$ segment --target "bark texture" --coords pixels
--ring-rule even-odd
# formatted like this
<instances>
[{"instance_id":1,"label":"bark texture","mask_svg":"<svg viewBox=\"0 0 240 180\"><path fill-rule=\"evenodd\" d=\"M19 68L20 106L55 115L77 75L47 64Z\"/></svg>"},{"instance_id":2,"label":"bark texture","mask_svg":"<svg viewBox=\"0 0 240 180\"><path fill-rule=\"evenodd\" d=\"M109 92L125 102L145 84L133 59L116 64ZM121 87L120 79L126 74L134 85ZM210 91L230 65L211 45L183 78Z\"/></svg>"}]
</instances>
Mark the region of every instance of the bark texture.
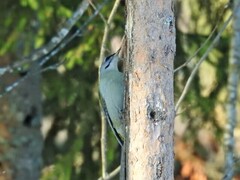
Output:
<instances>
[{"instance_id":1,"label":"bark texture","mask_svg":"<svg viewBox=\"0 0 240 180\"><path fill-rule=\"evenodd\" d=\"M237 110L236 106L238 97L238 85L239 81L240 59L240 0L235 0L234 2L233 29L233 33L231 50L231 54L229 64L229 68L228 87L228 96L227 113L227 117L228 121L226 126L225 141L226 152L225 159L225 169L224 178L222 179L230 180L233 178L234 172L234 151L235 147L234 130L236 125L237 119Z\"/></svg>"},{"instance_id":2,"label":"bark texture","mask_svg":"<svg viewBox=\"0 0 240 180\"><path fill-rule=\"evenodd\" d=\"M175 52L175 22L173 10L173 2L170 0L155 0L145 1L133 0L127 2L127 45L128 49L126 67L126 78L129 82L126 91L126 107L129 107L129 111L126 114L126 132L127 136L126 141L127 160L126 167L127 171L126 175L128 179L174 179L173 171L174 167L173 137L174 115L173 78L173 63Z\"/></svg>"},{"instance_id":3,"label":"bark texture","mask_svg":"<svg viewBox=\"0 0 240 180\"><path fill-rule=\"evenodd\" d=\"M0 101L3 101L4 107L1 107L0 124L0 129L5 131L4 133L0 133L1 142L0 161L0 178L6 179L23 180L35 180L40 178L41 169L42 163L42 155L43 139L40 130L42 110L41 107L40 78L40 69L37 63L34 63L29 71L20 78L24 78L24 80L7 95L3 98Z\"/></svg>"}]
</instances>

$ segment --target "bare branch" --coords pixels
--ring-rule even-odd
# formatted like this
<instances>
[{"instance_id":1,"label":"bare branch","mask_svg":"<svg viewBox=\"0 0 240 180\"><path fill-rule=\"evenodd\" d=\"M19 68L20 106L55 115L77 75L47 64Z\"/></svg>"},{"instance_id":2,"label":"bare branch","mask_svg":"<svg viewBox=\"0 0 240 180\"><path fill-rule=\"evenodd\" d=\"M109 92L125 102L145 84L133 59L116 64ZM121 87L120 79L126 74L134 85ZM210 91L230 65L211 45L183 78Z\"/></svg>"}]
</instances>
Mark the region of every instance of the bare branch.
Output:
<instances>
[{"instance_id":1,"label":"bare branch","mask_svg":"<svg viewBox=\"0 0 240 180\"><path fill-rule=\"evenodd\" d=\"M20 68L23 65L37 60L41 60L40 66L41 65L42 66L44 64L61 50L70 42L77 36L78 36L91 20L98 15L103 6L105 5L108 0L105 0L100 6L96 7L94 6L95 11L92 16L90 16L86 22L78 29L72 34L69 33L72 28L76 23L82 16L88 7L89 3L88 4L88 0L84 0L78 7L76 11L73 14L71 18L66 21L66 23L64 23L62 27L57 33L49 42L49 43L45 45L39 49L35 51L28 57L26 57L21 60L19 60L12 65L9 65L5 67L0 67L0 75L2 75L6 73L7 72L12 72L16 69Z\"/></svg>"},{"instance_id":2,"label":"bare branch","mask_svg":"<svg viewBox=\"0 0 240 180\"><path fill-rule=\"evenodd\" d=\"M217 28L217 25L216 25L208 37L205 41L195 52L185 63L181 65L177 68L174 70L174 74L175 73L186 66L191 62L194 57L196 57L196 56L203 47L205 47L214 34Z\"/></svg>"},{"instance_id":3,"label":"bare branch","mask_svg":"<svg viewBox=\"0 0 240 180\"><path fill-rule=\"evenodd\" d=\"M106 25L105 26L103 38L101 48L100 55L99 60L100 58L100 62L102 62L106 51L106 44L108 39L109 31L109 27L111 23L113 20L114 14L115 14L118 7L120 3L120 0L116 0L112 10L110 14Z\"/></svg>"},{"instance_id":4,"label":"bare branch","mask_svg":"<svg viewBox=\"0 0 240 180\"><path fill-rule=\"evenodd\" d=\"M2 68L0 68L0 75L2 75L7 72L11 72L12 70L23 65L24 64L35 61L39 59L41 59L45 56L46 56L51 52L66 38L69 33L71 29L82 16L86 10L88 8L89 4L87 0L84 0L78 7L76 11L73 14L70 19L69 19L64 23L62 27L57 33L54 37L52 37L48 44L37 50L32 54L28 57L26 57L18 61L12 65Z\"/></svg>"},{"instance_id":5,"label":"bare branch","mask_svg":"<svg viewBox=\"0 0 240 180\"><path fill-rule=\"evenodd\" d=\"M179 66L179 67L174 70L174 74L175 73L189 64L194 57L196 57L196 56L203 47L206 46L209 41L213 36L215 32L217 29L217 27L224 14L225 11L229 8L230 2L228 2L224 7L222 10L221 14L220 12L221 15L220 15L216 24L212 31L208 37L205 41L197 50L185 63Z\"/></svg>"},{"instance_id":6,"label":"bare branch","mask_svg":"<svg viewBox=\"0 0 240 180\"><path fill-rule=\"evenodd\" d=\"M109 180L116 176L120 171L121 167L119 166L115 169L104 178L100 177L100 178L97 179L99 180Z\"/></svg>"},{"instance_id":7,"label":"bare branch","mask_svg":"<svg viewBox=\"0 0 240 180\"><path fill-rule=\"evenodd\" d=\"M96 7L91 0L88 0L90 5L92 6L95 11L97 11L97 8ZM107 23L107 22L103 15L101 14L103 13L99 13L99 15L105 24Z\"/></svg>"},{"instance_id":8,"label":"bare branch","mask_svg":"<svg viewBox=\"0 0 240 180\"><path fill-rule=\"evenodd\" d=\"M5 95L9 93L17 87L23 82L28 79L30 75L36 75L40 73L45 72L51 70L55 70L61 65L64 63L64 60L61 61L56 63L52 65L46 67L37 72L31 72L31 74L29 74L29 71L27 71L27 73L22 77L17 80L10 85L5 87L3 91L4 92L0 92L0 99Z\"/></svg>"},{"instance_id":9,"label":"bare branch","mask_svg":"<svg viewBox=\"0 0 240 180\"><path fill-rule=\"evenodd\" d=\"M232 17L232 14L224 24L217 35L216 36L213 41L208 48L204 54L200 59L198 63L195 66L189 77L185 86L181 95L176 104L175 109L176 114L177 112L177 111L181 103L185 97L188 91L192 81L195 76L197 71L202 63L206 58L211 51L215 46L219 40L221 36L221 35L226 28L230 21L231 21Z\"/></svg>"},{"instance_id":10,"label":"bare branch","mask_svg":"<svg viewBox=\"0 0 240 180\"><path fill-rule=\"evenodd\" d=\"M100 6L96 8L95 12L89 17L87 21L85 21L83 25L73 33L71 35L67 35L56 47L51 50L49 48L49 52L41 57L36 54L35 56L34 56L34 52L31 56L33 57L39 57L36 59L40 59L40 66L44 66L45 63L59 52L66 47L67 43L68 44L83 31L83 30L96 16L100 11L105 4L106 4L107 0L105 0ZM1 98L6 94L10 92L15 88L22 82L25 80L28 75L25 75L25 76L12 83L12 84L4 88L3 92L0 92L0 98ZM14 66L9 66L0 68L0 76L6 73L7 72L13 72L16 67L17 69L17 71L21 70L21 65L25 64L17 61L17 64L12 65ZM62 62L58 63L57 63L48 67L43 68L40 72L44 72L49 70L53 70L57 68ZM25 62L26 63L30 63L36 60L34 59L29 59L29 61ZM79 13L75 13L73 14L77 14ZM77 22L75 21L74 21L75 23ZM66 26L63 27L66 28ZM48 46L48 45L49 44L45 45ZM45 47L41 48L42 49Z\"/></svg>"}]
</instances>

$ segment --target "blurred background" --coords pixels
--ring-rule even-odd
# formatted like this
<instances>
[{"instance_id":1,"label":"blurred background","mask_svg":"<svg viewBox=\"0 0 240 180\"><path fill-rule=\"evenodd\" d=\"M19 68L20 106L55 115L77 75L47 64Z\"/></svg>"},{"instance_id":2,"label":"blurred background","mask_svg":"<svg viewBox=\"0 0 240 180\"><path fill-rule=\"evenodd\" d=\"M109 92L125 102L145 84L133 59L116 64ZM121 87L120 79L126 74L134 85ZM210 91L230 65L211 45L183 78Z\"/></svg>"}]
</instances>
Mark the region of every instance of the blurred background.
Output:
<instances>
[{"instance_id":1,"label":"blurred background","mask_svg":"<svg viewBox=\"0 0 240 180\"><path fill-rule=\"evenodd\" d=\"M102 18L98 15L84 27L78 35L60 51L49 59L43 68L47 69L41 72L39 91L41 95L38 107L41 119L40 128L43 136L42 155L42 165L41 180L47 180L58 179L62 180L87 179L92 180L101 176L101 157L100 146L101 124L98 94L98 71L100 50L105 24ZM222 35L219 43L210 53L201 66L177 115L175 121L175 179L219 179L223 176L224 160L224 130L226 123L226 110L228 63L232 32L232 28L230 24ZM0 2L0 66L5 67L17 62L33 53L37 49L49 42L67 19L71 17L81 1L75 0L9 0ZM175 60L175 69L187 61L206 40L216 26L213 36L214 38L231 13L231 2L227 0L212 1L208 0L176 0L175 11L177 35L176 41L177 49ZM0 135L6 139L10 138L8 130L14 123L9 123L8 107L17 102L15 97L11 98L4 90L25 75L28 66L24 65L21 70L8 73L0 77L0 92L3 96L0 100ZM107 54L114 52L120 45L121 39L124 33L126 15L124 3L122 1L110 27L108 49ZM177 101L194 66L212 42L213 37L199 52L188 65L175 73L175 100ZM120 157L120 148L114 136L108 126L107 160L108 164L108 173L119 165ZM84 14L71 30L72 34L83 25L96 11L90 6ZM107 18L113 6L114 1L108 1L100 11L103 17ZM235 129L236 143L236 155L240 156L240 127L239 122ZM236 161L236 179L240 179L240 162ZM1 146L0 153L5 152L9 147ZM94 3L97 8L104 1L98 1ZM25 118L24 122L28 127L30 118ZM30 91L38 92L33 88L29 87ZM238 98L238 114L240 109ZM0 168L6 164L0 163ZM32 80L26 80L29 84ZM32 110L32 115L36 111Z\"/></svg>"}]
</instances>

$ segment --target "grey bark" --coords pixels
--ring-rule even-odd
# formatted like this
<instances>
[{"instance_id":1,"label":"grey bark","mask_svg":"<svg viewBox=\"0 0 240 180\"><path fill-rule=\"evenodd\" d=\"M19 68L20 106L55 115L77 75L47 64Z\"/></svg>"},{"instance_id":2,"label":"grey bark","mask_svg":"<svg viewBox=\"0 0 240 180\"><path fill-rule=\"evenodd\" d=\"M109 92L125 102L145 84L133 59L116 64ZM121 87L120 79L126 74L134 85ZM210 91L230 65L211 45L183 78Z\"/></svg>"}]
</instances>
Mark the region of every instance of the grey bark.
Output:
<instances>
[{"instance_id":1,"label":"grey bark","mask_svg":"<svg viewBox=\"0 0 240 180\"><path fill-rule=\"evenodd\" d=\"M236 124L237 118L236 103L237 105L238 91L239 76L240 68L240 0L235 0L234 2L233 19L233 35L232 39L231 52L229 62L229 68L228 85L227 90L228 88L228 98L227 109L227 117L228 121L226 125L225 142L225 168L224 177L223 179L229 180L233 178L234 172L234 152L235 146L234 131Z\"/></svg>"},{"instance_id":2,"label":"grey bark","mask_svg":"<svg viewBox=\"0 0 240 180\"><path fill-rule=\"evenodd\" d=\"M128 49L126 67L126 79L128 82L126 89L126 105L129 109L126 113L126 157L126 173L127 179L174 179L173 171L174 167L173 137L174 115L173 82L173 63L175 52L175 21L173 11L173 1L169 0L155 0L145 1L133 0L127 2L127 45Z\"/></svg>"},{"instance_id":3,"label":"grey bark","mask_svg":"<svg viewBox=\"0 0 240 180\"><path fill-rule=\"evenodd\" d=\"M6 179L23 180L36 180L40 178L41 169L42 163L42 157L43 139L41 135L40 129L42 112L41 105L40 80L40 69L37 63L34 63L30 69L25 76L23 81L8 95L1 100L3 105L6 106L6 110L5 110L0 123L5 125L7 130L8 136L5 140L5 152L1 154L0 164L5 164L1 171L5 173L4 174ZM5 98L4 103L2 100Z\"/></svg>"}]
</instances>

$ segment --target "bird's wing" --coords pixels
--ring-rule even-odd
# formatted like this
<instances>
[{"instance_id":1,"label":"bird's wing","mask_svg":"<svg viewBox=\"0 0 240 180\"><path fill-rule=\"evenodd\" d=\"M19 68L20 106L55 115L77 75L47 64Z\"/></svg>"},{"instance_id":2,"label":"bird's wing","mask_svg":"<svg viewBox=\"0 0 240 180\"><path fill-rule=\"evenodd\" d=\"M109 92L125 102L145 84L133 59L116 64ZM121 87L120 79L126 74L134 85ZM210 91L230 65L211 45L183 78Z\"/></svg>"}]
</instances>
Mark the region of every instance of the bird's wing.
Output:
<instances>
[{"instance_id":1,"label":"bird's wing","mask_svg":"<svg viewBox=\"0 0 240 180\"><path fill-rule=\"evenodd\" d=\"M117 140L120 145L123 146L123 141L121 137L118 133L116 129L114 128L113 123L109 115L106 104L104 100L101 96L100 94L100 98L101 98L100 100L102 108L103 111L105 116L104 116L107 120Z\"/></svg>"}]
</instances>

